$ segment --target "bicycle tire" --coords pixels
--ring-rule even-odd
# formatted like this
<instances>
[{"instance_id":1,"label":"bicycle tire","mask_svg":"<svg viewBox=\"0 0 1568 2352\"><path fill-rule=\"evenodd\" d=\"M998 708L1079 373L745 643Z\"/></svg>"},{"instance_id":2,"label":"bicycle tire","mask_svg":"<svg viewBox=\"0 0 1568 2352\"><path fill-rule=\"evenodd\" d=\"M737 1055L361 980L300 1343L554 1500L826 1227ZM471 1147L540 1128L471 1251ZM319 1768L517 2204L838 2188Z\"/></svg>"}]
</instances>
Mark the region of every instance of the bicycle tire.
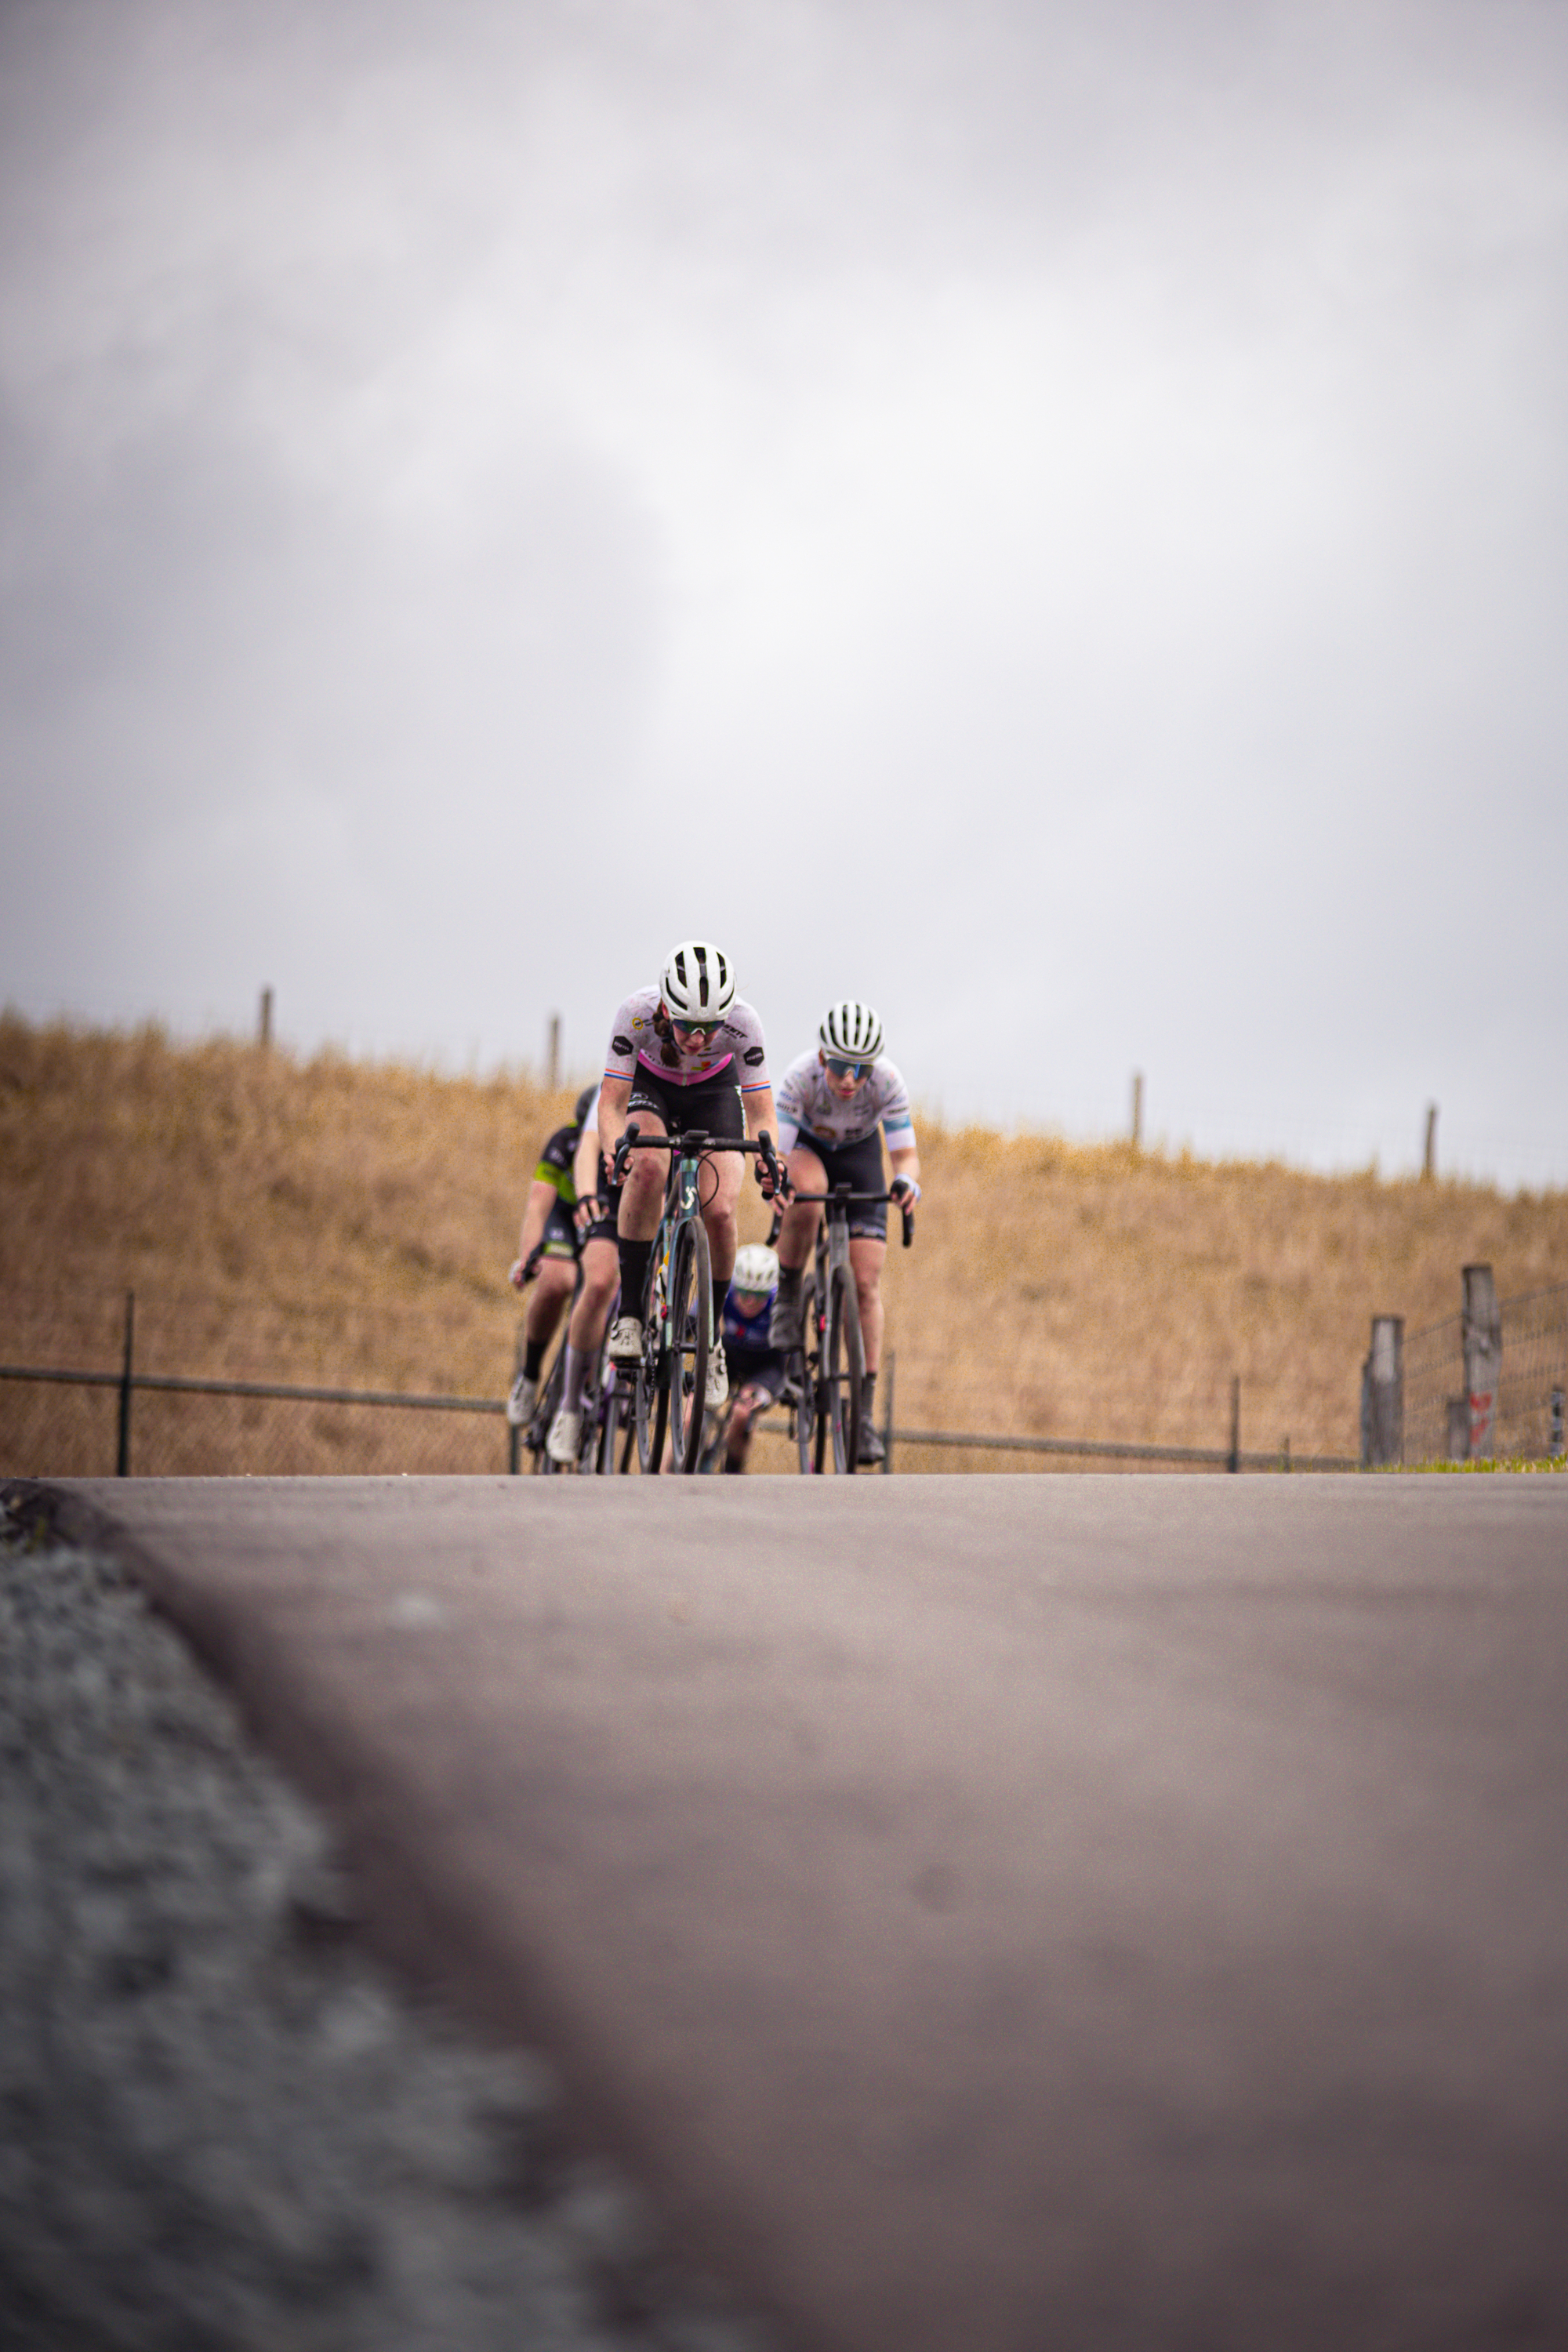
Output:
<instances>
[{"instance_id":1,"label":"bicycle tire","mask_svg":"<svg viewBox=\"0 0 1568 2352\"><path fill-rule=\"evenodd\" d=\"M816 1301L814 1323L815 1436L815 1468L817 1475L824 1475L827 1466L831 1425L831 1392L828 1377L826 1343L830 1261L826 1228L819 1225L816 1248L814 1282Z\"/></svg>"},{"instance_id":2,"label":"bicycle tire","mask_svg":"<svg viewBox=\"0 0 1568 2352\"><path fill-rule=\"evenodd\" d=\"M601 1412L596 1459L596 1466L600 1475L616 1475L617 1468L616 1454L617 1443L621 1434L625 1402L625 1391L622 1381L617 1378L601 1391Z\"/></svg>"},{"instance_id":3,"label":"bicycle tire","mask_svg":"<svg viewBox=\"0 0 1568 2352\"><path fill-rule=\"evenodd\" d=\"M593 1475L598 1471L602 1441L604 1344L603 1340L595 1351L582 1387L582 1423L576 1467L578 1475Z\"/></svg>"},{"instance_id":4,"label":"bicycle tire","mask_svg":"<svg viewBox=\"0 0 1568 2352\"><path fill-rule=\"evenodd\" d=\"M852 1270L840 1266L831 1276L827 1341L829 1402L835 1470L846 1475L858 1472L864 1370L864 1354L858 1300Z\"/></svg>"},{"instance_id":5,"label":"bicycle tire","mask_svg":"<svg viewBox=\"0 0 1568 2352\"><path fill-rule=\"evenodd\" d=\"M710 1255L706 1230L698 1220L679 1226L670 1264L668 1316L668 1388L672 1472L678 1475L695 1475L701 1450L706 1381L710 1348L711 1291Z\"/></svg>"},{"instance_id":6,"label":"bicycle tire","mask_svg":"<svg viewBox=\"0 0 1568 2352\"><path fill-rule=\"evenodd\" d=\"M816 1342L816 1289L814 1275L803 1273L801 1298L801 1340L797 1349L792 1351L790 1360L798 1389L795 1419L798 1466L802 1475L815 1475L820 1468L820 1462L815 1458L819 1448L816 1383L817 1380L817 1349Z\"/></svg>"},{"instance_id":7,"label":"bicycle tire","mask_svg":"<svg viewBox=\"0 0 1568 2352\"><path fill-rule=\"evenodd\" d=\"M664 1254L665 1234L662 1228L650 1264L644 1309L644 1349L637 1368L634 1414L638 1467L644 1476L659 1474L668 1417L667 1354L667 1289Z\"/></svg>"},{"instance_id":8,"label":"bicycle tire","mask_svg":"<svg viewBox=\"0 0 1568 2352\"><path fill-rule=\"evenodd\" d=\"M563 1343L558 1350L529 1433L533 1471L539 1475L558 1475L562 1466L549 1455L546 1440L563 1395L565 1370L565 1348ZM531 1444L537 1431L538 1445Z\"/></svg>"}]
</instances>

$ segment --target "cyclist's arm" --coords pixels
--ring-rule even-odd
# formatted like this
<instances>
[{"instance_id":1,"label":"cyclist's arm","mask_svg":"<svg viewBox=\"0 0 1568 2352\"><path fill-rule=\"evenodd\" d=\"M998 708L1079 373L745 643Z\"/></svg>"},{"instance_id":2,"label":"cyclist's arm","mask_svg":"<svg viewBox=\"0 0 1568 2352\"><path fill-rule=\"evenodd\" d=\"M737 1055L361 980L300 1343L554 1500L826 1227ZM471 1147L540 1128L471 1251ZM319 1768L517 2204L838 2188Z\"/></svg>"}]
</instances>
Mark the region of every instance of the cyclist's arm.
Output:
<instances>
[{"instance_id":1,"label":"cyclist's arm","mask_svg":"<svg viewBox=\"0 0 1568 2352\"><path fill-rule=\"evenodd\" d=\"M599 1099L598 1148L605 1160L613 1163L614 1155L626 1125L632 1086L631 1077L620 1077L607 1074L603 1081Z\"/></svg>"},{"instance_id":2,"label":"cyclist's arm","mask_svg":"<svg viewBox=\"0 0 1568 2352\"><path fill-rule=\"evenodd\" d=\"M776 1139L776 1117L771 1086L765 1086L742 1091L742 1100L749 1135L755 1139L764 1130ZM761 1157L753 1162L755 1177L766 1198L774 1198L772 1178L766 1175Z\"/></svg>"},{"instance_id":3,"label":"cyclist's arm","mask_svg":"<svg viewBox=\"0 0 1568 2352\"><path fill-rule=\"evenodd\" d=\"M573 1169L574 1183L580 1213L584 1211L600 1193L604 1180L601 1172L599 1131L595 1125L588 1123L584 1126L574 1153ZM583 1224L584 1217L579 1213L578 1223Z\"/></svg>"},{"instance_id":4,"label":"cyclist's arm","mask_svg":"<svg viewBox=\"0 0 1568 2352\"><path fill-rule=\"evenodd\" d=\"M909 1145L895 1149L889 1146L889 1150L892 1181L904 1177L918 1189L920 1181L919 1156L912 1140Z\"/></svg>"},{"instance_id":5,"label":"cyclist's arm","mask_svg":"<svg viewBox=\"0 0 1568 2352\"><path fill-rule=\"evenodd\" d=\"M518 1257L511 1270L510 1277L515 1286L521 1286L519 1280L521 1268L543 1236L546 1220L560 1197L556 1186L536 1178L531 1188L521 1222Z\"/></svg>"}]
</instances>

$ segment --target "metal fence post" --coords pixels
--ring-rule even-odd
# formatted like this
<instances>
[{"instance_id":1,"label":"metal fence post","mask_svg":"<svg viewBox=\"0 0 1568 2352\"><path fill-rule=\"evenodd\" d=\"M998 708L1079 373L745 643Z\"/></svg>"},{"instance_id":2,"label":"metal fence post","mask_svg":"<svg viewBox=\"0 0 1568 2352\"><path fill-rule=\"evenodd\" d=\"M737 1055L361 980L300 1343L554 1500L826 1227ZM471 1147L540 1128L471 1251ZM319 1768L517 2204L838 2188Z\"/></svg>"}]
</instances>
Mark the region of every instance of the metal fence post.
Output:
<instances>
[{"instance_id":1,"label":"metal fence post","mask_svg":"<svg viewBox=\"0 0 1568 2352\"><path fill-rule=\"evenodd\" d=\"M1468 1408L1468 1459L1489 1459L1494 1450L1502 1348L1501 1316L1490 1265L1474 1265L1463 1268L1464 1300L1462 1328L1466 1395Z\"/></svg>"},{"instance_id":2,"label":"metal fence post","mask_svg":"<svg viewBox=\"0 0 1568 2352\"><path fill-rule=\"evenodd\" d=\"M884 1424L883 1429L883 1458L881 1467L884 1475L892 1470L894 1397L895 1351L889 1349L883 1374Z\"/></svg>"},{"instance_id":3,"label":"metal fence post","mask_svg":"<svg viewBox=\"0 0 1568 2352\"><path fill-rule=\"evenodd\" d=\"M130 1475L130 1445L133 1359L134 1292L127 1291L122 1370L119 1393L117 1463L116 1475L122 1478Z\"/></svg>"},{"instance_id":4,"label":"metal fence post","mask_svg":"<svg viewBox=\"0 0 1568 2352\"><path fill-rule=\"evenodd\" d=\"M1398 1317L1380 1316L1372 1318L1371 1346L1363 1368L1362 1429L1363 1466L1381 1466L1402 1463L1404 1456L1404 1319Z\"/></svg>"}]
</instances>

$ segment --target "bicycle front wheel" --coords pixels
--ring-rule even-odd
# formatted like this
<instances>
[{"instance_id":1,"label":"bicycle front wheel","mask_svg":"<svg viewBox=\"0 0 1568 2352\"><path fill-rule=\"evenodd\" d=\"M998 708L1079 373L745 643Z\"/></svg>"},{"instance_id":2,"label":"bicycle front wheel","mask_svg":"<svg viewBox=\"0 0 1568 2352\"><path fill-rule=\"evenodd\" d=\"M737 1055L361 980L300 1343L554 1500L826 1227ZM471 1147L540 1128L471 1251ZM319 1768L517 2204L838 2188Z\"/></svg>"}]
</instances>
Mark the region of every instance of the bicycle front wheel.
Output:
<instances>
[{"instance_id":1,"label":"bicycle front wheel","mask_svg":"<svg viewBox=\"0 0 1568 2352\"><path fill-rule=\"evenodd\" d=\"M532 1467L537 1474L557 1475L561 1466L548 1454L545 1440L564 1396L565 1349L563 1343L557 1352L552 1370L542 1393L530 1434L530 1443L533 1455Z\"/></svg>"},{"instance_id":2,"label":"bicycle front wheel","mask_svg":"<svg viewBox=\"0 0 1568 2352\"><path fill-rule=\"evenodd\" d=\"M605 1381L605 1374L614 1369L605 1365L602 1370L601 1408L595 1465L601 1475L615 1475L618 1467L616 1451L622 1429L626 1400L625 1387L617 1376Z\"/></svg>"},{"instance_id":3,"label":"bicycle front wheel","mask_svg":"<svg viewBox=\"0 0 1568 2352\"><path fill-rule=\"evenodd\" d=\"M670 1267L668 1385L672 1473L695 1474L700 1455L710 1345L712 1288L708 1235L700 1221L683 1223L677 1233Z\"/></svg>"},{"instance_id":4,"label":"bicycle front wheel","mask_svg":"<svg viewBox=\"0 0 1568 2352\"><path fill-rule=\"evenodd\" d=\"M840 1474L854 1475L858 1469L863 1389L864 1356L857 1293L851 1270L841 1265L834 1270L831 1279L826 1341L829 1408L835 1468Z\"/></svg>"},{"instance_id":5,"label":"bicycle front wheel","mask_svg":"<svg viewBox=\"0 0 1568 2352\"><path fill-rule=\"evenodd\" d=\"M661 1253L666 1236L662 1228L650 1272L644 1311L645 1338L643 1353L636 1372L635 1423L639 1468L644 1475L658 1475L661 1465L668 1415L667 1371L668 1327L667 1317L668 1291Z\"/></svg>"},{"instance_id":6,"label":"bicycle front wheel","mask_svg":"<svg viewBox=\"0 0 1568 2352\"><path fill-rule=\"evenodd\" d=\"M808 1272L803 1276L802 1291L801 1343L790 1357L791 1372L799 1388L795 1410L795 1429L799 1470L804 1475L814 1475L821 1466L816 1457L819 1443L817 1421L817 1350L815 1277Z\"/></svg>"}]
</instances>

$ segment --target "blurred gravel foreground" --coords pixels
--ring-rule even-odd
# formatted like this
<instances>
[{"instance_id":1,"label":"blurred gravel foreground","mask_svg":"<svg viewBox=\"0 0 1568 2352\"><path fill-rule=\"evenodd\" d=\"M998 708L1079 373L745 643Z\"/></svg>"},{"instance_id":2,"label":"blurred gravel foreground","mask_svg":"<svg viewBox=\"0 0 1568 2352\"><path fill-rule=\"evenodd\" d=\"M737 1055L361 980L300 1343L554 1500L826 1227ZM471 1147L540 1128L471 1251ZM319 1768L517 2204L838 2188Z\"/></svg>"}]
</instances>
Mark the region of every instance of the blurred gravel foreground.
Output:
<instances>
[{"instance_id":1,"label":"blurred gravel foreground","mask_svg":"<svg viewBox=\"0 0 1568 2352\"><path fill-rule=\"evenodd\" d=\"M553 2083L539 2061L488 2048L390 1984L356 1944L352 1888L335 1872L325 1829L247 1746L232 1709L113 1562L61 1547L8 1516L0 1528L0 2344L8 2352L761 2352L769 2338L669 2267L644 2205L613 2171L569 2152Z\"/></svg>"}]
</instances>

